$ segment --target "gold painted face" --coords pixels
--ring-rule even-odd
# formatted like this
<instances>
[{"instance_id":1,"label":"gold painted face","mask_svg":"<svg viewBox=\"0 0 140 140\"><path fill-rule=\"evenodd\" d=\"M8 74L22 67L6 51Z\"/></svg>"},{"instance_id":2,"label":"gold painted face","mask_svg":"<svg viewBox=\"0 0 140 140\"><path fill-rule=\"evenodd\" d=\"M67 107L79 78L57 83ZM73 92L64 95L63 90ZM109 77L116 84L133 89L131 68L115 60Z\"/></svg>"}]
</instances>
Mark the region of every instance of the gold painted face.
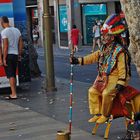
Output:
<instances>
[{"instance_id":1,"label":"gold painted face","mask_svg":"<svg viewBox=\"0 0 140 140\"><path fill-rule=\"evenodd\" d=\"M105 35L104 33L101 37L101 40L103 44L107 44L112 43L113 39L114 41L114 36L110 35L107 33Z\"/></svg>"}]
</instances>

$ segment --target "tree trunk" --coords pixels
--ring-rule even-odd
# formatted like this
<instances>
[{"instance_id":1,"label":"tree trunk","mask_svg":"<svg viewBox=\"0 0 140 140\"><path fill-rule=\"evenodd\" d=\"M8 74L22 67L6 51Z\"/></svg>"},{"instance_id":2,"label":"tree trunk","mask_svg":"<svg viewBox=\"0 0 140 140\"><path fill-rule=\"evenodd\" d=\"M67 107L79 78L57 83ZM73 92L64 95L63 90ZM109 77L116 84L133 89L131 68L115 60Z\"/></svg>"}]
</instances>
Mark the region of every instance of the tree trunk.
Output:
<instances>
[{"instance_id":1,"label":"tree trunk","mask_svg":"<svg viewBox=\"0 0 140 140\"><path fill-rule=\"evenodd\" d=\"M122 9L125 15L126 20L128 25L130 36L130 44L129 48L132 58L133 62L136 66L138 74L140 75L140 0L120 0L122 7Z\"/></svg>"},{"instance_id":2,"label":"tree trunk","mask_svg":"<svg viewBox=\"0 0 140 140\"><path fill-rule=\"evenodd\" d=\"M32 43L30 43L28 44L30 56L30 65L31 77L34 78L32 77L37 77L41 75L41 71L40 70L37 62L38 56L37 52L35 48Z\"/></svg>"}]
</instances>

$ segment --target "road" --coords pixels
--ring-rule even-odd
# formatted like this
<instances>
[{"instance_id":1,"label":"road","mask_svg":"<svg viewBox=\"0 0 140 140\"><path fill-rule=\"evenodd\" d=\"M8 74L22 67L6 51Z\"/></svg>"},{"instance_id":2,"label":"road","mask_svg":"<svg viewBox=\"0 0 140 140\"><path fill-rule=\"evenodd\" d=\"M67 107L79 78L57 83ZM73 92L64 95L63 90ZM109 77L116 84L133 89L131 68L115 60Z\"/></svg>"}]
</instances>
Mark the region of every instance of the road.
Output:
<instances>
[{"instance_id":1,"label":"road","mask_svg":"<svg viewBox=\"0 0 140 140\"><path fill-rule=\"evenodd\" d=\"M78 66L79 65L74 66L74 80L77 81L89 83L92 83L95 78L97 74L97 67L95 63L94 65ZM54 60L55 76L61 78L63 78L69 80L70 74L70 70L69 57L67 56L56 56L55 55ZM45 62L43 57L41 57L40 59L39 57L38 63L43 75L45 74Z\"/></svg>"},{"instance_id":2,"label":"road","mask_svg":"<svg viewBox=\"0 0 140 140\"><path fill-rule=\"evenodd\" d=\"M88 83L90 83L92 84L97 75L97 64L92 64L94 65L88 65L80 66L78 65L74 66L74 80L77 81ZM55 76L59 78L63 78L69 80L70 76L70 70L69 57L65 55L59 56L61 55L56 56L55 54L54 58L54 62ZM136 69L134 65L133 63L131 67L132 75L130 83L131 85L138 89L140 89L140 79L136 71ZM42 75L45 75L45 61L43 56L41 56L40 58L39 56L38 63L40 68L42 72Z\"/></svg>"}]
</instances>

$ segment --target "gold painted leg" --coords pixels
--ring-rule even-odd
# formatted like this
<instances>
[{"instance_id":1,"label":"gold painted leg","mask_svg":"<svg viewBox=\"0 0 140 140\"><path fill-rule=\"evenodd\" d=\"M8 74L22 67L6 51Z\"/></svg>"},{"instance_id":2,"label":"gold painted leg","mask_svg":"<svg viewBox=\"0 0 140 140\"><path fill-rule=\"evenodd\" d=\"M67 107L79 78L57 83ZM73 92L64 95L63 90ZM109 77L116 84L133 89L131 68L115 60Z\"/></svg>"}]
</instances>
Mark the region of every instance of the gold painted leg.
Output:
<instances>
[{"instance_id":1,"label":"gold painted leg","mask_svg":"<svg viewBox=\"0 0 140 140\"><path fill-rule=\"evenodd\" d=\"M104 139L108 139L109 135L110 128L112 123L113 117L113 115L110 115L110 117L107 123L106 129L105 130Z\"/></svg>"},{"instance_id":2,"label":"gold painted leg","mask_svg":"<svg viewBox=\"0 0 140 140\"><path fill-rule=\"evenodd\" d=\"M107 126L105 130L104 139L108 139L110 128L112 123L110 121L109 123L108 121Z\"/></svg>"},{"instance_id":3,"label":"gold painted leg","mask_svg":"<svg viewBox=\"0 0 140 140\"><path fill-rule=\"evenodd\" d=\"M96 123L92 131L92 134L95 135L99 126L99 125L100 124Z\"/></svg>"}]
</instances>

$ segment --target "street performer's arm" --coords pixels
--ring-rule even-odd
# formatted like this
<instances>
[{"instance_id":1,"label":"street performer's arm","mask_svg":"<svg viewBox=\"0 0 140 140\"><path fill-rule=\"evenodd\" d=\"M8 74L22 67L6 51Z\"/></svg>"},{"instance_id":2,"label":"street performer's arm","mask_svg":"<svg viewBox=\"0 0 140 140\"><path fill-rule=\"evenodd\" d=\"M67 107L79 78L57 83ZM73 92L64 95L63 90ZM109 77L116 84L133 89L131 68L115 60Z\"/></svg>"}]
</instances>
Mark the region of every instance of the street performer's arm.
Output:
<instances>
[{"instance_id":1,"label":"street performer's arm","mask_svg":"<svg viewBox=\"0 0 140 140\"><path fill-rule=\"evenodd\" d=\"M78 58L79 62L79 64L83 65L87 64L91 64L97 62L98 62L98 58L99 58L100 51L99 50L93 53L88 55L81 58Z\"/></svg>"},{"instance_id":2,"label":"street performer's arm","mask_svg":"<svg viewBox=\"0 0 140 140\"><path fill-rule=\"evenodd\" d=\"M72 57L70 59L70 63L73 64L81 64L79 65L91 64L97 62L98 62L98 58L99 58L100 51L97 51L84 57L78 57L80 58Z\"/></svg>"},{"instance_id":3,"label":"street performer's arm","mask_svg":"<svg viewBox=\"0 0 140 140\"><path fill-rule=\"evenodd\" d=\"M124 53L123 52L119 55L118 60L117 68L118 70L118 76L117 87L118 87L125 86L123 87L127 86L129 79L130 78L129 75L128 60L128 56Z\"/></svg>"}]
</instances>

